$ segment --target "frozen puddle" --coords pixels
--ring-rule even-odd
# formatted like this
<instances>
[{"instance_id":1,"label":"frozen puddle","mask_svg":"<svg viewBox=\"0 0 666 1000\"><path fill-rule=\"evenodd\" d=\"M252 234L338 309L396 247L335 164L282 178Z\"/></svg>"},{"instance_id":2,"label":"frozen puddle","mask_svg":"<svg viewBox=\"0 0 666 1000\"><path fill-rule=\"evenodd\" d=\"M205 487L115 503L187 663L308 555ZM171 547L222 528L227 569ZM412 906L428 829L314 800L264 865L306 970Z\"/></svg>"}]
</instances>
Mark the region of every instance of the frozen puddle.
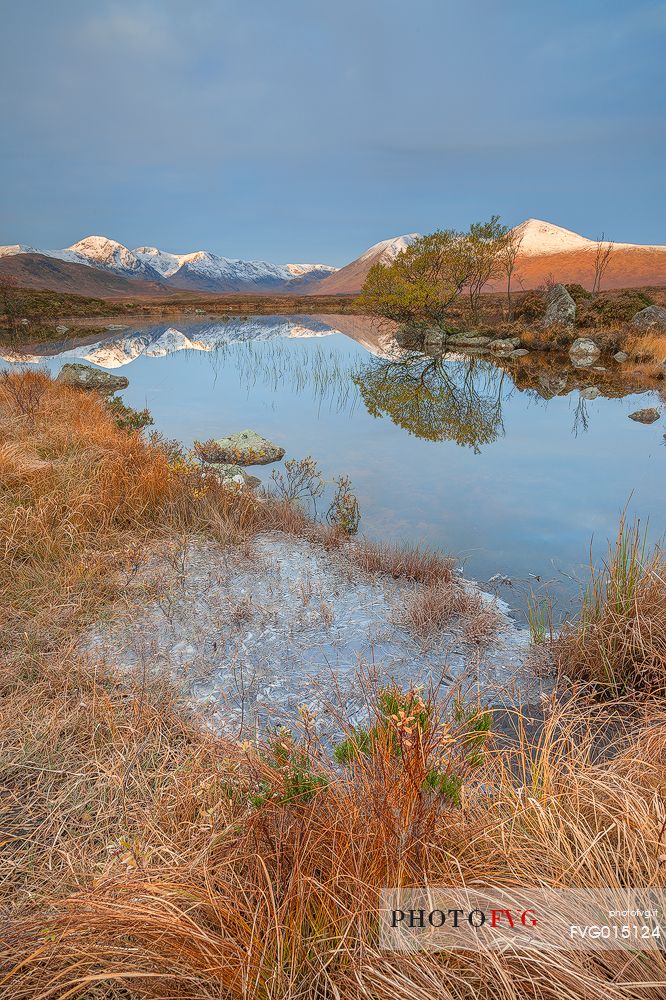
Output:
<instances>
[{"instance_id":1,"label":"frozen puddle","mask_svg":"<svg viewBox=\"0 0 666 1000\"><path fill-rule=\"evenodd\" d=\"M231 735L248 735L269 725L294 724L303 705L316 715L322 736L337 733L339 712L356 724L366 716L363 676L371 675L379 683L394 681L403 687L460 684L470 697L479 697L485 705L507 705L536 700L542 687L526 664L529 635L516 627L503 602L495 601L504 621L494 642L482 647L466 643L454 628L442 634L426 649L395 622L396 612L413 584L360 571L342 552L326 551L305 540L277 533L258 536L246 552L197 541L161 548L136 572L111 620L89 631L84 649L126 670L163 670L180 685L186 699L205 709L213 726Z\"/></svg>"}]
</instances>

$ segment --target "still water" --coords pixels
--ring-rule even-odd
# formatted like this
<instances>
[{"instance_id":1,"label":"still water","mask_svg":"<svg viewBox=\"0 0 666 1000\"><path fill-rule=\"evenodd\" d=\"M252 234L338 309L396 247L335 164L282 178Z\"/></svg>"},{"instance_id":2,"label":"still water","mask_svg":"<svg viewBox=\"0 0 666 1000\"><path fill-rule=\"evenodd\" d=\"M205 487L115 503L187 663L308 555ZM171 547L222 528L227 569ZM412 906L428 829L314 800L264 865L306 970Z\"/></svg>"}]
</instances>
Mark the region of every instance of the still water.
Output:
<instances>
[{"instance_id":1,"label":"still water","mask_svg":"<svg viewBox=\"0 0 666 1000\"><path fill-rule=\"evenodd\" d=\"M603 554L607 538L614 535L623 507L648 522L651 539L661 538L666 511L664 421L645 426L627 418L637 408L663 405L658 394L631 374L591 369L582 372L533 355L501 368L485 359L449 355L439 359L398 349L391 335L359 317L264 316L110 331L107 338L45 357L31 355L29 363L43 363L55 372L67 361L85 360L128 377L130 384L123 394L126 404L151 410L157 431L186 444L251 428L285 447L288 457L314 456L327 480L349 474L362 511L361 531L369 537L432 545L459 556L468 576L484 582L499 574L514 582L500 594L517 608L524 607L526 592L549 592L563 611L585 578L592 539L596 556ZM269 483L271 466L251 469Z\"/></svg>"}]
</instances>

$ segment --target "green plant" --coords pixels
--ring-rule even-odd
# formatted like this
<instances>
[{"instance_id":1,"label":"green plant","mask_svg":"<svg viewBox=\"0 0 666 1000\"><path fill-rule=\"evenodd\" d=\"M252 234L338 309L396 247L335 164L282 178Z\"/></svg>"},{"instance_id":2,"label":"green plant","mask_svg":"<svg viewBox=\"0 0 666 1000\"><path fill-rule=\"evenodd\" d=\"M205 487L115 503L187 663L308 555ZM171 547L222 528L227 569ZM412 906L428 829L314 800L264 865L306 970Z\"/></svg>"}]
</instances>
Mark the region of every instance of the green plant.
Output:
<instances>
[{"instance_id":1,"label":"green plant","mask_svg":"<svg viewBox=\"0 0 666 1000\"><path fill-rule=\"evenodd\" d=\"M535 645L543 645L553 635L552 620L552 604L549 599L541 600L535 599L533 595L529 595L527 603L528 622L529 624L531 642Z\"/></svg>"},{"instance_id":2,"label":"green plant","mask_svg":"<svg viewBox=\"0 0 666 1000\"><path fill-rule=\"evenodd\" d=\"M152 416L147 408L140 411L133 408L125 404L119 396L113 396L108 400L107 405L112 415L117 426L122 430L129 432L138 431L154 423Z\"/></svg>"},{"instance_id":3,"label":"green plant","mask_svg":"<svg viewBox=\"0 0 666 1000\"><path fill-rule=\"evenodd\" d=\"M291 730L286 727L280 727L268 740L262 758L270 773L258 780L256 789L247 797L253 807L258 808L270 802L276 805L301 804L310 802L316 794L326 787L328 783L326 776L313 773L313 760L306 746L299 744L295 739Z\"/></svg>"},{"instance_id":4,"label":"green plant","mask_svg":"<svg viewBox=\"0 0 666 1000\"><path fill-rule=\"evenodd\" d=\"M342 476L335 479L336 489L327 514L327 520L332 526L347 535L354 535L358 530L361 515L357 499L352 490L351 480L346 476Z\"/></svg>"}]
</instances>

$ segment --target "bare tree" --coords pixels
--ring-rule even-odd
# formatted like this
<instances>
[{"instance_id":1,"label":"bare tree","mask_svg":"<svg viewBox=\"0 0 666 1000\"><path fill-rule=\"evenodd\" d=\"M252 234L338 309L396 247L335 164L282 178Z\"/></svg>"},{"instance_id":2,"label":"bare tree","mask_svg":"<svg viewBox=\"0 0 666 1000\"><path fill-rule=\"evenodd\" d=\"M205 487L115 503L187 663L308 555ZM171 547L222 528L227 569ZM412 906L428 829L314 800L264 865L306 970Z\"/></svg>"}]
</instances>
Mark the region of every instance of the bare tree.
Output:
<instances>
[{"instance_id":1,"label":"bare tree","mask_svg":"<svg viewBox=\"0 0 666 1000\"><path fill-rule=\"evenodd\" d=\"M601 283L604 275L608 267L615 245L611 242L604 242L604 233L602 232L601 236L596 245L594 267L594 279L592 291L594 295L600 291Z\"/></svg>"},{"instance_id":2,"label":"bare tree","mask_svg":"<svg viewBox=\"0 0 666 1000\"><path fill-rule=\"evenodd\" d=\"M488 222L472 224L466 237L472 264L471 274L468 281L469 298L473 321L478 322L480 315L480 297L483 289L489 281L501 274L503 267L502 256L508 230L500 223L499 216L493 215Z\"/></svg>"},{"instance_id":3,"label":"bare tree","mask_svg":"<svg viewBox=\"0 0 666 1000\"><path fill-rule=\"evenodd\" d=\"M512 277L515 269L517 257L520 251L523 239L523 234L519 233L515 230L509 230L505 237L501 257L503 268L507 278L507 305L508 317L509 323L513 318L513 306L511 290Z\"/></svg>"}]
</instances>

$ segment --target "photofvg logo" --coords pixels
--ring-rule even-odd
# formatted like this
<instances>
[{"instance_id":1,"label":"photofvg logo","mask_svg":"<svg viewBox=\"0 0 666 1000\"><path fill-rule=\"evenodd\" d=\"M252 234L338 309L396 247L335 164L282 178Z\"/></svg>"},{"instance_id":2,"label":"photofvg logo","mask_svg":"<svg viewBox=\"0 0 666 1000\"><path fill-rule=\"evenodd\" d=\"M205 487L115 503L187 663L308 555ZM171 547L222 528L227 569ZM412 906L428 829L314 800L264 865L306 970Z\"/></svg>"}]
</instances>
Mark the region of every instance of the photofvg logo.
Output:
<instances>
[{"instance_id":1,"label":"photofvg logo","mask_svg":"<svg viewBox=\"0 0 666 1000\"><path fill-rule=\"evenodd\" d=\"M476 951L539 950L666 950L666 887L633 888L557 889L532 888L466 889L443 887L405 887L383 889L380 906L380 948L390 951L429 951L459 949Z\"/></svg>"}]
</instances>

